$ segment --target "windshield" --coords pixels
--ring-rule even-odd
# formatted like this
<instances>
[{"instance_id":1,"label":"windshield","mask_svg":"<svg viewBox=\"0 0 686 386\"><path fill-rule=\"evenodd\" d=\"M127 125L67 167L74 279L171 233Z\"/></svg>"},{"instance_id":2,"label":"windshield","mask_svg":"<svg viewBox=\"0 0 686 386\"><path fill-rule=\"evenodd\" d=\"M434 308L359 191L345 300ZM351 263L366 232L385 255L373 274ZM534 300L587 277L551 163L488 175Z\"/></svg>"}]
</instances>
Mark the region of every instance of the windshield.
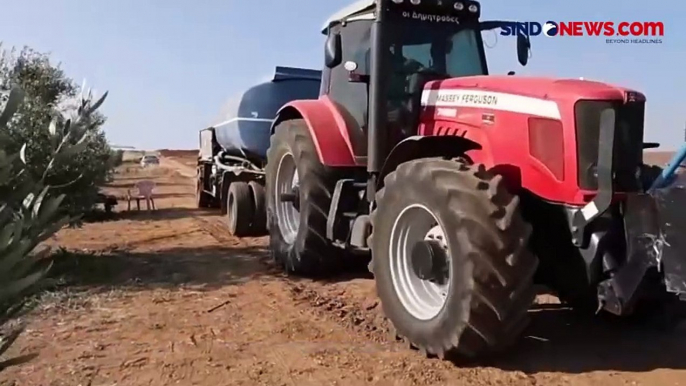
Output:
<instances>
[{"instance_id":1,"label":"windshield","mask_svg":"<svg viewBox=\"0 0 686 386\"><path fill-rule=\"evenodd\" d=\"M404 62L406 66L411 62L416 72L424 69L451 77L459 77L486 74L486 66L482 59L481 47L479 37L480 32L476 29L463 27L454 23L402 19L396 26L390 48L392 61L396 63Z\"/></svg>"}]
</instances>

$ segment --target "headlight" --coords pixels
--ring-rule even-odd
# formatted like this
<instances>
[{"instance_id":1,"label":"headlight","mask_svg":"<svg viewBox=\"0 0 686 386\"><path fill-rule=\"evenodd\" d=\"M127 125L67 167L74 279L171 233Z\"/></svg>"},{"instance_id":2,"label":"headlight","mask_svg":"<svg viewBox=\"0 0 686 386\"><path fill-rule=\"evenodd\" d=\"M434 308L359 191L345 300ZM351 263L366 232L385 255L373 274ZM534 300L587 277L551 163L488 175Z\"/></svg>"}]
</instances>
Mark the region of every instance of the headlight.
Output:
<instances>
[{"instance_id":1,"label":"headlight","mask_svg":"<svg viewBox=\"0 0 686 386\"><path fill-rule=\"evenodd\" d=\"M478 10L478 9L477 5L473 4L469 6L468 10L472 13L476 13Z\"/></svg>"},{"instance_id":2,"label":"headlight","mask_svg":"<svg viewBox=\"0 0 686 386\"><path fill-rule=\"evenodd\" d=\"M402 0L393 0L393 2L397 4L400 4L404 1Z\"/></svg>"},{"instance_id":3,"label":"headlight","mask_svg":"<svg viewBox=\"0 0 686 386\"><path fill-rule=\"evenodd\" d=\"M410 0L410 2L414 5L419 5L421 1L422 0Z\"/></svg>"},{"instance_id":4,"label":"headlight","mask_svg":"<svg viewBox=\"0 0 686 386\"><path fill-rule=\"evenodd\" d=\"M464 4L460 2L456 2L455 4L454 2L454 9L458 11L462 11L464 8Z\"/></svg>"}]
</instances>

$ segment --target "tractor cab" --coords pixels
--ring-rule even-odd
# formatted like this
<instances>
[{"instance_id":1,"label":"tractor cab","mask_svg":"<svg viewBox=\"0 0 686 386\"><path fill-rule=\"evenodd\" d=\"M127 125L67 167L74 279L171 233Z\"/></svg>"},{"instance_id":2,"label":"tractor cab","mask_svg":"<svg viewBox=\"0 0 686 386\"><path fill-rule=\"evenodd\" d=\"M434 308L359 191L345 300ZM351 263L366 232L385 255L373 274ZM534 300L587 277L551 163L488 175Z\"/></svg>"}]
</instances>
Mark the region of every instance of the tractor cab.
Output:
<instances>
[{"instance_id":1,"label":"tractor cab","mask_svg":"<svg viewBox=\"0 0 686 386\"><path fill-rule=\"evenodd\" d=\"M359 132L351 137L366 142L369 137L369 147L362 143L353 143L357 157L369 157L380 162L392 147L403 139L417 134L421 96L428 81L489 74L481 32L501 27L503 22L479 22L481 8L479 2L458 0L362 0L334 15L325 23L322 33L327 34L323 90L338 106L341 111ZM520 64L526 65L529 45L528 36L518 35L518 51ZM384 144L379 154L374 154L376 144Z\"/></svg>"}]
</instances>

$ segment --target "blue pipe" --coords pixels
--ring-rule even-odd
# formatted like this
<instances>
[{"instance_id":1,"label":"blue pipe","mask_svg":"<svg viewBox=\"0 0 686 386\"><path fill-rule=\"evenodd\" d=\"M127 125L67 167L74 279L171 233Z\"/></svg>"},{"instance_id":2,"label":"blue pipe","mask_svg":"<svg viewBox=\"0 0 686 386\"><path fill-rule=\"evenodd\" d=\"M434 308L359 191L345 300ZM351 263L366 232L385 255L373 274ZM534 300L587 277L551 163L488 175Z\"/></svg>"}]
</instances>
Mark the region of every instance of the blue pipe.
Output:
<instances>
[{"instance_id":1,"label":"blue pipe","mask_svg":"<svg viewBox=\"0 0 686 386\"><path fill-rule=\"evenodd\" d=\"M677 169L686 158L686 143L684 143L679 150L673 157L670 161L666 168L664 168L661 174L653 183L650 189L649 188L649 192L668 186L671 182Z\"/></svg>"}]
</instances>

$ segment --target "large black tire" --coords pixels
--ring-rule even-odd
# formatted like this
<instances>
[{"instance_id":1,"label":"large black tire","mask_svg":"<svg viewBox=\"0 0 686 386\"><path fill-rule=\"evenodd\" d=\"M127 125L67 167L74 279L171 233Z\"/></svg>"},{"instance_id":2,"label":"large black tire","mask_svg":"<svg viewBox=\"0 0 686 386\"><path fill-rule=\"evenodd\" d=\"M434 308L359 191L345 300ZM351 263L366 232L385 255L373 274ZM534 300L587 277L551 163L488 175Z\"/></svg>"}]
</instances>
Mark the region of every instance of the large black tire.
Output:
<instances>
[{"instance_id":1,"label":"large black tire","mask_svg":"<svg viewBox=\"0 0 686 386\"><path fill-rule=\"evenodd\" d=\"M375 276L377 291L385 314L395 327L396 335L428 355L435 355L441 358L458 356L475 358L503 350L515 343L528 323L528 310L535 298L533 279L539 260L527 250L527 244L532 227L524 221L519 212L519 198L508 193L503 184L502 177L491 174L482 166L470 166L461 162L430 158L410 161L402 164L385 178L385 185L376 196L377 206L372 215L373 233L369 240L372 250L371 270ZM451 253L450 286L443 308L432 318L427 320L416 319L403 305L394 286L390 269L389 243L395 221L403 210L412 204L420 204L429 209L443 228L447 246Z\"/></svg>"},{"instance_id":2,"label":"large black tire","mask_svg":"<svg viewBox=\"0 0 686 386\"><path fill-rule=\"evenodd\" d=\"M251 226L251 230L254 236L262 236L267 233L266 226L266 204L265 189L263 185L255 181L250 181L248 184L251 190L251 194L253 201L253 206L254 210L253 219Z\"/></svg>"},{"instance_id":3,"label":"large black tire","mask_svg":"<svg viewBox=\"0 0 686 386\"><path fill-rule=\"evenodd\" d=\"M273 258L286 272L304 276L317 277L325 276L334 272L342 265L338 254L340 250L325 238L328 213L338 175L336 171L323 165L320 161L305 121L300 119L281 122L276 128L275 134L271 138L271 144L267 154L268 161L266 171L267 213L268 228L270 237L270 250ZM294 240L289 242L283 235L279 226L276 209L278 204L282 203L276 192L278 170L282 159L289 154L293 156L299 179L299 195L296 199L299 205L299 226Z\"/></svg>"},{"instance_id":4,"label":"large black tire","mask_svg":"<svg viewBox=\"0 0 686 386\"><path fill-rule=\"evenodd\" d=\"M229 192L229 188L234 180L234 176L231 172L227 172L222 176L222 180L219 185L220 196L219 203L219 207L221 215L226 216L229 210L228 205L229 200L228 197Z\"/></svg>"},{"instance_id":5,"label":"large black tire","mask_svg":"<svg viewBox=\"0 0 686 386\"><path fill-rule=\"evenodd\" d=\"M246 182L242 181L233 181L229 187L227 196L227 212L226 217L230 234L238 237L242 237L250 235L251 225L254 215L253 201L250 188Z\"/></svg>"},{"instance_id":6,"label":"large black tire","mask_svg":"<svg viewBox=\"0 0 686 386\"><path fill-rule=\"evenodd\" d=\"M213 197L204 191L202 182L199 177L196 180L196 200L197 208L203 209L204 208L208 208L212 206L213 201ZM198 173L202 172L199 168Z\"/></svg>"}]
</instances>

